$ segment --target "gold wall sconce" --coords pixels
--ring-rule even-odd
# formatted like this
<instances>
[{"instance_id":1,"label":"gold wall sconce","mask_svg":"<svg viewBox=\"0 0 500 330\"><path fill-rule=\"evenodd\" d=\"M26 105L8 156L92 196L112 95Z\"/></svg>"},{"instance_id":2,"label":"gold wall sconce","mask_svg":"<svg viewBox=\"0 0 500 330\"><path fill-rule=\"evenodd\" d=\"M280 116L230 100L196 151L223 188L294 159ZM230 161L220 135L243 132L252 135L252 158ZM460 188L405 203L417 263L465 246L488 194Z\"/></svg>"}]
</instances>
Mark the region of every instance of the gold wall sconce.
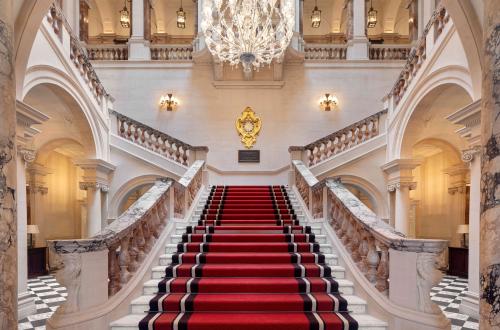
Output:
<instances>
[{"instance_id":1,"label":"gold wall sconce","mask_svg":"<svg viewBox=\"0 0 500 330\"><path fill-rule=\"evenodd\" d=\"M160 103L159 102L160 110L172 111L176 108L179 103L177 99L175 98L174 98L172 93L168 93L165 97L165 95L161 96Z\"/></svg>"},{"instance_id":2,"label":"gold wall sconce","mask_svg":"<svg viewBox=\"0 0 500 330\"><path fill-rule=\"evenodd\" d=\"M338 101L337 97L328 93L326 93L320 100L320 106L322 110L327 111L331 111L332 109L336 109L338 106Z\"/></svg>"}]
</instances>

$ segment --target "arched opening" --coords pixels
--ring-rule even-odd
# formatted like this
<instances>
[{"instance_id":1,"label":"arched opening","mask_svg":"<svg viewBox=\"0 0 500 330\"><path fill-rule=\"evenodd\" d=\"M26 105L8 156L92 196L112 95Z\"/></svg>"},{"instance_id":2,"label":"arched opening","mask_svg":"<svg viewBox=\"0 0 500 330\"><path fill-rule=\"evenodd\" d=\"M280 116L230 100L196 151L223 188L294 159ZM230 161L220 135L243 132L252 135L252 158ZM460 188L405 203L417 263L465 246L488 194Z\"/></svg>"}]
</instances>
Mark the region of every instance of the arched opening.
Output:
<instances>
[{"instance_id":1,"label":"arched opening","mask_svg":"<svg viewBox=\"0 0 500 330\"><path fill-rule=\"evenodd\" d=\"M417 184L410 193L409 237L432 238L450 240L450 245L459 247L461 236L456 232L459 224L467 223L468 187L469 170L461 160L459 150L467 148L467 141L456 133L457 127L445 118L473 101L470 96L462 87L454 84L445 84L435 88L425 95L413 111L404 132L401 150L402 158L418 159L420 164L412 170L413 180Z\"/></svg>"},{"instance_id":2,"label":"arched opening","mask_svg":"<svg viewBox=\"0 0 500 330\"><path fill-rule=\"evenodd\" d=\"M146 192L151 188L153 184L151 183L145 183L134 188L127 193L118 204L118 210L117 214L119 215L123 213Z\"/></svg>"},{"instance_id":3,"label":"arched opening","mask_svg":"<svg viewBox=\"0 0 500 330\"><path fill-rule=\"evenodd\" d=\"M92 158L96 156L96 149L90 125L78 104L66 91L55 85L45 83L37 85L29 90L23 101L27 104L49 117L47 121L36 128L40 130L29 142L31 148L36 151L36 158L33 163L29 164L26 171L27 183L27 193L28 223L38 226L40 233L35 236L35 246L46 246L46 240L79 238L83 237L86 224L86 192L80 189L79 184L82 180L83 170L75 164L78 160Z\"/></svg>"}]
</instances>

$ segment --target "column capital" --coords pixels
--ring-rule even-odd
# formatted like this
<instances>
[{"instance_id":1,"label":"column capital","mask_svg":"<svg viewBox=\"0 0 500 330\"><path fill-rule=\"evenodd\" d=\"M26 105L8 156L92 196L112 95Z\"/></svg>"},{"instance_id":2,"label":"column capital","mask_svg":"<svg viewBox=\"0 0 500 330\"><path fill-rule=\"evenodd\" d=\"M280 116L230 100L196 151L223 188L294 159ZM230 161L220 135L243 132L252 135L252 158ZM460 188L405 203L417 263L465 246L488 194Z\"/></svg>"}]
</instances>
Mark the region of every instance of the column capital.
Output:
<instances>
[{"instance_id":1,"label":"column capital","mask_svg":"<svg viewBox=\"0 0 500 330\"><path fill-rule=\"evenodd\" d=\"M402 188L406 188L406 187L410 190L415 190L417 187L417 182L411 181L394 181L396 182L392 182L387 185L387 189L389 192L393 192Z\"/></svg>"},{"instance_id":2,"label":"column capital","mask_svg":"<svg viewBox=\"0 0 500 330\"><path fill-rule=\"evenodd\" d=\"M95 182L88 181L84 181L79 183L79 188L82 190L86 190L84 191L91 190L97 191L99 190L103 192L108 192L109 190L109 186L106 184L101 182L93 181Z\"/></svg>"},{"instance_id":3,"label":"column capital","mask_svg":"<svg viewBox=\"0 0 500 330\"><path fill-rule=\"evenodd\" d=\"M476 145L470 148L466 149L465 149L461 151L461 158L463 162L468 163L472 162L476 156L480 155L481 150L481 146L480 145Z\"/></svg>"},{"instance_id":4,"label":"column capital","mask_svg":"<svg viewBox=\"0 0 500 330\"><path fill-rule=\"evenodd\" d=\"M35 150L32 148L30 148L21 144L19 144L18 147L18 154L21 156L24 161L24 162L28 164L33 163L36 158L36 150Z\"/></svg>"}]
</instances>

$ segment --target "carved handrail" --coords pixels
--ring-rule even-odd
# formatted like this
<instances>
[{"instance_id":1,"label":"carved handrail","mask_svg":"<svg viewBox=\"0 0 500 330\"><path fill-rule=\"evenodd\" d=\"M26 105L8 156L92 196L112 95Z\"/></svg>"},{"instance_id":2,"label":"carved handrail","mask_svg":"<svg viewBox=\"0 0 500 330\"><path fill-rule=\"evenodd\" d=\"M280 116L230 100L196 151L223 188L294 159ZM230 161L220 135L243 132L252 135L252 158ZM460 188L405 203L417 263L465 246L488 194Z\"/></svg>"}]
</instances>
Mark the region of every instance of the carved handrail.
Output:
<instances>
[{"instance_id":1,"label":"carved handrail","mask_svg":"<svg viewBox=\"0 0 500 330\"><path fill-rule=\"evenodd\" d=\"M194 160L196 152L208 152L208 148L205 146L192 146L146 125L117 112L113 111L110 113L117 117L117 130L119 136L148 149L184 166L189 166Z\"/></svg>"},{"instance_id":2,"label":"carved handrail","mask_svg":"<svg viewBox=\"0 0 500 330\"><path fill-rule=\"evenodd\" d=\"M411 47L407 45L390 45L382 44L380 45L370 45L369 52L369 56L370 60L407 60L409 55L411 51Z\"/></svg>"},{"instance_id":3,"label":"carved handrail","mask_svg":"<svg viewBox=\"0 0 500 330\"><path fill-rule=\"evenodd\" d=\"M151 59L154 60L177 61L188 61L192 60L193 46L191 45L155 45L150 45Z\"/></svg>"},{"instance_id":4,"label":"carved handrail","mask_svg":"<svg viewBox=\"0 0 500 330\"><path fill-rule=\"evenodd\" d=\"M176 217L183 218L191 206L194 199L202 185L203 170L205 162L202 160L196 160L186 172L179 180L174 186L174 214Z\"/></svg>"},{"instance_id":5,"label":"carved handrail","mask_svg":"<svg viewBox=\"0 0 500 330\"><path fill-rule=\"evenodd\" d=\"M174 182L170 179L160 179L144 194L121 215L109 225L94 236L88 239L66 240L57 240L47 241L51 255L56 261L51 262L57 270L56 277L60 283L66 286L68 290L67 302L52 317L63 319L67 315L100 304L105 304L107 300L114 296L128 284L137 272L141 276L142 264L146 258L150 258L152 251L159 251L156 242L163 233L169 219L180 217L186 218L189 209L193 209L193 202L203 186L203 180L205 160L197 160L193 164L178 181ZM108 294L104 297L93 298L92 291L81 292L80 287L90 279L94 281L98 281L100 286L107 284ZM107 267L107 272L101 271ZM173 209L169 208L173 203Z\"/></svg>"},{"instance_id":6,"label":"carved handrail","mask_svg":"<svg viewBox=\"0 0 500 330\"><path fill-rule=\"evenodd\" d=\"M347 45L329 44L307 44L304 46L305 60L345 60L347 53Z\"/></svg>"},{"instance_id":7,"label":"carved handrail","mask_svg":"<svg viewBox=\"0 0 500 330\"><path fill-rule=\"evenodd\" d=\"M51 6L47 15L47 20L51 25L55 33L60 39L62 42L62 26L68 32L70 39L70 57L80 74L87 83L88 87L90 88L99 104L102 102L100 98L104 97L109 98L110 96L106 91L92 65L87 55L86 50L80 41L78 37L73 31L63 14L61 9L54 2Z\"/></svg>"},{"instance_id":8,"label":"carved handrail","mask_svg":"<svg viewBox=\"0 0 500 330\"><path fill-rule=\"evenodd\" d=\"M379 135L380 134L381 116L387 113L386 109L377 113L344 128L303 147L290 147L290 150L300 150L306 153L304 158L307 158L307 165L311 166L315 165L355 146L365 142Z\"/></svg>"},{"instance_id":9,"label":"carved handrail","mask_svg":"<svg viewBox=\"0 0 500 330\"><path fill-rule=\"evenodd\" d=\"M448 243L444 240L430 239L409 239L379 218L341 183L340 180L328 179L318 181L301 160L294 160L292 164L294 173L295 185L306 207L314 218L320 218L327 219L339 240L343 244L353 263L372 285L380 292L385 295L389 295L389 282L391 266L390 251L398 251L404 253L416 253L415 269L417 273L418 305L417 309L421 312L433 314L438 314L442 312L430 299L430 289L438 283L441 277L439 259ZM317 215L319 209L323 210Z\"/></svg>"},{"instance_id":10,"label":"carved handrail","mask_svg":"<svg viewBox=\"0 0 500 330\"><path fill-rule=\"evenodd\" d=\"M427 57L427 38L432 27L434 27L434 43L441 34L445 26L450 20L446 9L441 3L431 17L424 30L422 35L417 42L415 47L411 51L407 59L407 61L390 92L386 97L388 99L393 98L395 106L399 103L409 86L412 80L417 74Z\"/></svg>"},{"instance_id":11,"label":"carved handrail","mask_svg":"<svg viewBox=\"0 0 500 330\"><path fill-rule=\"evenodd\" d=\"M169 204L169 191L172 185L172 179L159 180L121 215L109 225L94 236L88 239L68 240L58 240L48 241L49 247L53 255L60 259L59 264L56 268L63 269L66 265L66 255L82 254L104 250L108 249L108 295L113 296L129 281L153 246L166 224ZM58 272L56 276L63 284L68 281L63 272ZM68 300L77 299L68 292Z\"/></svg>"},{"instance_id":12,"label":"carved handrail","mask_svg":"<svg viewBox=\"0 0 500 330\"><path fill-rule=\"evenodd\" d=\"M87 53L90 60L128 60L128 45L88 45L87 48Z\"/></svg>"}]
</instances>

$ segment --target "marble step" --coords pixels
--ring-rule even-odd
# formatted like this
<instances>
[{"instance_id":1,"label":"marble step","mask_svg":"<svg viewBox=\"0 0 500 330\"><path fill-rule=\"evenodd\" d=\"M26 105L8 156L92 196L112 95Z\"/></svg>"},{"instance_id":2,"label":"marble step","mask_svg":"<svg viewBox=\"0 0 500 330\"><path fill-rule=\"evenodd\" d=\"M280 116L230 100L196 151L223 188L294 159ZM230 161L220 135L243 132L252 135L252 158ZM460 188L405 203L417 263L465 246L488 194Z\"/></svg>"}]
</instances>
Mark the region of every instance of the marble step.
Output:
<instances>
[{"instance_id":1,"label":"marble step","mask_svg":"<svg viewBox=\"0 0 500 330\"><path fill-rule=\"evenodd\" d=\"M351 316L357 320L359 326L358 330L387 330L389 325L385 322L366 314L355 314ZM115 321L110 324L110 330L138 330L138 324L145 315L145 313L140 313L136 314L130 314Z\"/></svg>"},{"instance_id":2,"label":"marble step","mask_svg":"<svg viewBox=\"0 0 500 330\"><path fill-rule=\"evenodd\" d=\"M321 244L324 243L328 243L326 235L315 235L315 240L316 242ZM178 243L182 242L182 235L180 235L174 234L176 235L171 235L171 243L175 244Z\"/></svg>"},{"instance_id":3,"label":"marble step","mask_svg":"<svg viewBox=\"0 0 500 330\"><path fill-rule=\"evenodd\" d=\"M341 294L348 295L353 295L354 293L354 286L352 282L348 280L344 279L336 279L339 285L339 291ZM158 283L162 280L160 279L152 279L147 281L146 281L143 286L143 294L145 295L149 295L156 294L158 291Z\"/></svg>"},{"instance_id":4,"label":"marble step","mask_svg":"<svg viewBox=\"0 0 500 330\"><path fill-rule=\"evenodd\" d=\"M332 245L325 243L320 243L320 249L321 253L328 254L334 254L335 252L332 246ZM177 244L167 244L165 249L165 253L168 254L173 254L177 252Z\"/></svg>"},{"instance_id":5,"label":"marble step","mask_svg":"<svg viewBox=\"0 0 500 330\"><path fill-rule=\"evenodd\" d=\"M327 265L332 266L337 266L338 264L338 258L336 254L330 253L332 254L325 254L325 261ZM167 266L171 264L172 260L172 253L167 253L169 254L164 254L160 256L159 265L162 266Z\"/></svg>"},{"instance_id":6,"label":"marble step","mask_svg":"<svg viewBox=\"0 0 500 330\"><path fill-rule=\"evenodd\" d=\"M162 265L158 266L156 266L152 267L152 275L151 275L153 279L160 279L164 277L165 275L165 270L166 266ZM332 276L337 279L341 279L345 278L345 268L341 266L330 266L332 272Z\"/></svg>"},{"instance_id":7,"label":"marble step","mask_svg":"<svg viewBox=\"0 0 500 330\"><path fill-rule=\"evenodd\" d=\"M353 314L366 314L366 301L356 296L352 295L344 295L343 297L348 301L348 307L349 311ZM144 295L134 299L131 303L131 314L140 314L145 312L149 310L149 301L156 295Z\"/></svg>"},{"instance_id":8,"label":"marble step","mask_svg":"<svg viewBox=\"0 0 500 330\"><path fill-rule=\"evenodd\" d=\"M178 224L175 230L175 234L180 235L186 232L186 225L185 227L183 222L182 224ZM312 226L311 231L316 235L321 235L323 230L321 226L320 226L314 225L316 226Z\"/></svg>"}]
</instances>

